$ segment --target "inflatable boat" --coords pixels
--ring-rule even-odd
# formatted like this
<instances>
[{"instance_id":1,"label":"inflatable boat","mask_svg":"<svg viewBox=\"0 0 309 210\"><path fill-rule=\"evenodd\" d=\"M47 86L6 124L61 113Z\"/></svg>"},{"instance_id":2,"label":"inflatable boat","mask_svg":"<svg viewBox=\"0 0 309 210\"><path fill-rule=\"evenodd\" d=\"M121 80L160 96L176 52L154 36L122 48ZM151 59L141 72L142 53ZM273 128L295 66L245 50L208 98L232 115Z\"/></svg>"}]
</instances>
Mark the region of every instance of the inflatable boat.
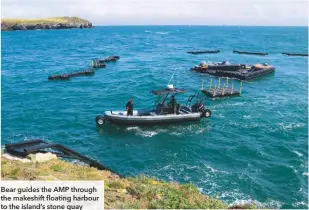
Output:
<instances>
[{"instance_id":1,"label":"inflatable boat","mask_svg":"<svg viewBox=\"0 0 309 210\"><path fill-rule=\"evenodd\" d=\"M199 93L190 96L185 106L175 103L174 106L169 105L168 102L171 98L175 98L175 94L184 93L186 90L171 87L164 89L151 91L151 93L158 96L158 99L154 106L153 110L137 110L133 111L133 115L128 116L126 111L105 111L104 115L100 115L96 117L96 122L97 126L101 126L105 123L109 123L121 125L128 125L132 126L137 125L143 125L148 126L152 125L171 124L193 121L199 121L203 118L209 118L211 115L211 111L204 106L203 101L204 100L199 97ZM195 98L196 102L191 106L191 103Z\"/></svg>"}]
</instances>

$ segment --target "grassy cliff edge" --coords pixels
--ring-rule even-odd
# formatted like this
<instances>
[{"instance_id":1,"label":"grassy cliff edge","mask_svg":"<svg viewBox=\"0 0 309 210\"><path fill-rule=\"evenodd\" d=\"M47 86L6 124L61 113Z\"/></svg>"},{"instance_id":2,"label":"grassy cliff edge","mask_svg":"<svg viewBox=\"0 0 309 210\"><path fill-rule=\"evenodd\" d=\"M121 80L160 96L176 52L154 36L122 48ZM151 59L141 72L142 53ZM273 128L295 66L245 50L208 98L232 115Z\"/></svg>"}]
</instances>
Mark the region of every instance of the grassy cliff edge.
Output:
<instances>
[{"instance_id":1,"label":"grassy cliff edge","mask_svg":"<svg viewBox=\"0 0 309 210\"><path fill-rule=\"evenodd\" d=\"M78 17L68 17L64 16L66 17L53 17L49 18L31 19L15 19L5 18L1 19L1 30L4 31L25 30L47 29L59 29L80 28L90 28L92 27L92 23L84 19L82 19Z\"/></svg>"},{"instance_id":2,"label":"grassy cliff edge","mask_svg":"<svg viewBox=\"0 0 309 210\"><path fill-rule=\"evenodd\" d=\"M153 209L157 208L164 209L180 209L178 208L187 209L187 208L194 209L227 209L228 205L221 201L202 194L197 189L193 184L181 184L170 182L165 182L144 176L121 178L108 171L101 171L94 168L79 165L58 159L49 161L42 163L24 163L20 161L6 159L2 156L1 163L2 168L1 173L2 180L105 180L105 208L110 209ZM253 208L252 204L245 206L235 206L231 208Z\"/></svg>"}]
</instances>

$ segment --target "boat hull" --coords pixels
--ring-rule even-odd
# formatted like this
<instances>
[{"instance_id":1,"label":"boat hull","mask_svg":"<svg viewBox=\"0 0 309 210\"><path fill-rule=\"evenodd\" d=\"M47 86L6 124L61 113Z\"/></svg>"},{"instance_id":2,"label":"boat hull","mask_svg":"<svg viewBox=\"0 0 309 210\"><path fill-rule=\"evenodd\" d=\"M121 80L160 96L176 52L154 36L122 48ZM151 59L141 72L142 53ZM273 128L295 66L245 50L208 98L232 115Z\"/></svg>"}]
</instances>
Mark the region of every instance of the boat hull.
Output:
<instances>
[{"instance_id":1,"label":"boat hull","mask_svg":"<svg viewBox=\"0 0 309 210\"><path fill-rule=\"evenodd\" d=\"M134 111L132 116L127 116L127 112L125 111L107 111L104 113L104 117L108 122L119 125L143 125L147 126L152 125L171 124L187 122L194 121L200 121L201 117L202 117L200 113L177 114L155 115L156 114L152 115L150 114L148 115L142 114L141 115L139 111Z\"/></svg>"}]
</instances>

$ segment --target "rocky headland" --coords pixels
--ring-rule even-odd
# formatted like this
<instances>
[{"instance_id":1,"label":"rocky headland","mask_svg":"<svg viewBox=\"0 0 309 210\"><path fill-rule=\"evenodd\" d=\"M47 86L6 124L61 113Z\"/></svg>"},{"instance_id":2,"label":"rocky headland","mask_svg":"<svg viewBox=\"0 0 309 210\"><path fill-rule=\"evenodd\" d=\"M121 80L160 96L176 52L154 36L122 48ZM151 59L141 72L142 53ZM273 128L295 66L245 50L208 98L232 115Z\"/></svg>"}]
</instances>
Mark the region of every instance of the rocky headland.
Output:
<instances>
[{"instance_id":1,"label":"rocky headland","mask_svg":"<svg viewBox=\"0 0 309 210\"><path fill-rule=\"evenodd\" d=\"M56 17L52 18L32 19L2 19L1 22L1 31L8 31L23 30L54 29L61 29L82 28L93 28L92 23L86 20L76 17Z\"/></svg>"}]
</instances>

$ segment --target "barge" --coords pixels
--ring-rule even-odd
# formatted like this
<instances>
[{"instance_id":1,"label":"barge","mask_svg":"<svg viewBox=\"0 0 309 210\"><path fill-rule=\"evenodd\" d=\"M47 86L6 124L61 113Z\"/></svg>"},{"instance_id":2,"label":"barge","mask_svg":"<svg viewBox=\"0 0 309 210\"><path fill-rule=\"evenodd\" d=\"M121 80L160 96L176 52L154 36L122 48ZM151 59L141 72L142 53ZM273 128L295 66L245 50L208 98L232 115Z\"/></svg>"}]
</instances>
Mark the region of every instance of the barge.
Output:
<instances>
[{"instance_id":1,"label":"barge","mask_svg":"<svg viewBox=\"0 0 309 210\"><path fill-rule=\"evenodd\" d=\"M201 73L209 74L210 75L220 77L224 77L235 78L241 80L252 80L264 75L269 74L275 71L275 68L265 63L263 64L248 65L242 64L237 64L233 65L229 64L228 65L220 64L206 65L205 63L201 63L201 64L202 65L191 68L191 70Z\"/></svg>"}]
</instances>

